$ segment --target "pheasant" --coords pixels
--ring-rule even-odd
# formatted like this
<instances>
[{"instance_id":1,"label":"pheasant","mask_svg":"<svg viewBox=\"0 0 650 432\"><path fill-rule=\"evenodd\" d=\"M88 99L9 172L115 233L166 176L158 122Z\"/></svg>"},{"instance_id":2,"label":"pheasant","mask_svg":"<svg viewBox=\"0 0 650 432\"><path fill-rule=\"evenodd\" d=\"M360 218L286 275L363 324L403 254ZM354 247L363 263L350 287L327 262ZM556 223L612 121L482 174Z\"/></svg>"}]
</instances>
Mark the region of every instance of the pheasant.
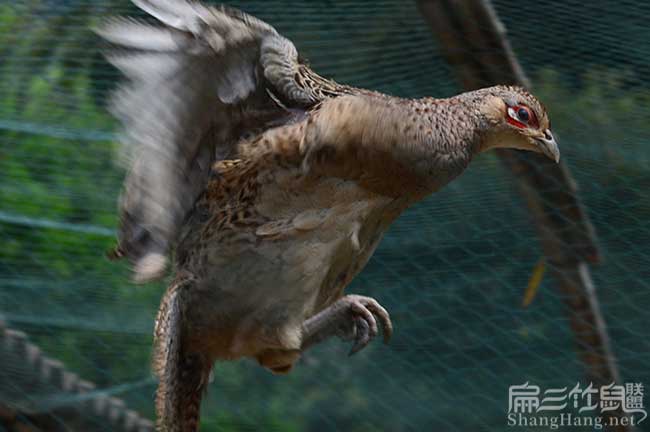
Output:
<instances>
[{"instance_id":1,"label":"pheasant","mask_svg":"<svg viewBox=\"0 0 650 432\"><path fill-rule=\"evenodd\" d=\"M129 79L114 96L113 112L124 125L123 147L129 169L120 201L121 224L114 258L126 257L132 262L135 280L142 282L164 277L170 255L174 257L174 277L162 300L155 324L153 368L159 379L156 400L158 426L161 431L197 431L200 403L215 361L251 357L275 373L287 373L306 349L333 336L352 341L351 354L362 349L381 332L387 342L393 329L388 312L373 298L344 294L344 289L367 263L388 227L409 206L446 185L464 171L475 155L493 148L504 147L539 152L558 162L559 153L544 106L531 94L519 86L495 86L443 99L426 98L410 100L343 85L319 76L300 58L294 45L267 23L234 9L178 0L134 0L135 4L158 21L157 25L119 17L106 21L97 31L114 48L107 57Z\"/></svg>"}]
</instances>

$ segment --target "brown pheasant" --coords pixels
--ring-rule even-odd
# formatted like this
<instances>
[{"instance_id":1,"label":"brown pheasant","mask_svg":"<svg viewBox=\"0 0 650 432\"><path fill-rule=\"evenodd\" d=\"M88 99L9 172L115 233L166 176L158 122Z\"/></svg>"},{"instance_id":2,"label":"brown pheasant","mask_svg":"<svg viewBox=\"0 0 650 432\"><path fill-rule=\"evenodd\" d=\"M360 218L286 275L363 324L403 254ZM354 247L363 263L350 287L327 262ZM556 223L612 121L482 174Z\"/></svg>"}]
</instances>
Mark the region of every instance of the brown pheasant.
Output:
<instances>
[{"instance_id":1,"label":"brown pheasant","mask_svg":"<svg viewBox=\"0 0 650 432\"><path fill-rule=\"evenodd\" d=\"M389 315L373 298L344 294L344 289L366 264L390 224L410 205L443 186L462 173L476 154L498 146L540 152L557 161L560 157L545 110L535 97L519 87L497 86L442 99L407 100L338 84L317 75L299 59L295 46L266 23L234 9L209 7L190 1L134 0L135 4L161 22L156 26L130 19L112 19L97 31L117 48L108 58L131 80L115 96L114 111L125 127L124 142L130 168L121 200L120 244L113 254L131 259L137 282L163 277L168 254L175 252L175 279L163 297L155 328L154 369L160 380L157 395L158 428L164 431L196 431L198 426L200 400L214 361L250 357L276 373L288 372L306 348L334 335L354 340L352 353L364 348L382 329L386 341L393 331Z\"/></svg>"}]
</instances>

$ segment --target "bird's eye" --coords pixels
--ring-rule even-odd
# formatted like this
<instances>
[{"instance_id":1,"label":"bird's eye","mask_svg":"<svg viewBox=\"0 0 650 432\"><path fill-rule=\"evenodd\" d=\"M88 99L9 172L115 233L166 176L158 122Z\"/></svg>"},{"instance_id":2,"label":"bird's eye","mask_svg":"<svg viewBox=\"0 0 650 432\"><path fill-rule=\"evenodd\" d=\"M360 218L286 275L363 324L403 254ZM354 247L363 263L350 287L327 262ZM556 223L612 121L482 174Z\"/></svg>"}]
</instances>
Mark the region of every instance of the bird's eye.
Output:
<instances>
[{"instance_id":1,"label":"bird's eye","mask_svg":"<svg viewBox=\"0 0 650 432\"><path fill-rule=\"evenodd\" d=\"M530 120L530 115L529 110L523 107L519 107L517 111L517 116L520 121L526 123Z\"/></svg>"},{"instance_id":2,"label":"bird's eye","mask_svg":"<svg viewBox=\"0 0 650 432\"><path fill-rule=\"evenodd\" d=\"M507 106L507 115L506 120L512 125L521 129L532 128L538 127L538 121L536 117L534 112L530 110L530 108L524 105L519 105L515 106Z\"/></svg>"}]
</instances>

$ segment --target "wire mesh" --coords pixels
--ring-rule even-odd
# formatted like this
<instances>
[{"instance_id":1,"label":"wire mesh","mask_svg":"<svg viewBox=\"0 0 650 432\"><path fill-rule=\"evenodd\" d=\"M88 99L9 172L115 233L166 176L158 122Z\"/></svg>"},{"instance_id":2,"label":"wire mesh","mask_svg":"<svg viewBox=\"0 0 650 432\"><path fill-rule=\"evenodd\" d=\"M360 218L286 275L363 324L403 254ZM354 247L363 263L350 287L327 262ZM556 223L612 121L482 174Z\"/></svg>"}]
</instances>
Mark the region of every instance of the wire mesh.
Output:
<instances>
[{"instance_id":1,"label":"wire mesh","mask_svg":"<svg viewBox=\"0 0 650 432\"><path fill-rule=\"evenodd\" d=\"M275 377L247 361L218 365L203 408L203 430L241 431L250 430L340 431L504 430L508 385L530 381L546 387L569 386L584 377L584 366L576 356L566 303L547 277L531 307L521 307L524 288L541 252L532 222L509 174L493 155L482 155L456 182L409 210L392 227L370 263L347 291L373 295L391 312L396 331L390 346L374 345L351 359L346 358L347 346L335 340L313 350L288 377ZM12 326L25 331L46 352L101 390L123 398L130 407L151 418L154 383L149 367L152 324L163 285L132 286L125 267L107 262L102 253L113 244L117 198L124 173L113 163L115 122L106 114L105 103L119 76L101 57L101 44L90 28L107 16L138 13L124 0L23 0L0 4L0 240L0 312ZM650 3L606 0L587 4L579 0L524 2L494 1L517 54L550 112L564 158L575 176L602 246L605 261L592 272L624 382L650 382L650 343L646 336L650 313L650 90L647 79L650 68ZM414 2L349 0L329 1L251 0L230 3L269 22L293 41L315 70L338 81L407 97L452 95L460 90ZM56 389L26 389L12 393L12 404L46 400L74 404ZM97 430L112 430L109 425L93 422Z\"/></svg>"}]
</instances>

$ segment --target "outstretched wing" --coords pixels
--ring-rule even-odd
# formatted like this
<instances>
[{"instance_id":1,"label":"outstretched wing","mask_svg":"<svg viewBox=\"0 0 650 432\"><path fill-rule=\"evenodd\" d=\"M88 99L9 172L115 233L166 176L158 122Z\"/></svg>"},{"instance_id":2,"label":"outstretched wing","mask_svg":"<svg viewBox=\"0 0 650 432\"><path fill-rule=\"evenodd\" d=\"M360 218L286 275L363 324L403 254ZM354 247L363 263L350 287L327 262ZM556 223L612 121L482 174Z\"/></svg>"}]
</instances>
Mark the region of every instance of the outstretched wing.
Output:
<instances>
[{"instance_id":1,"label":"outstretched wing","mask_svg":"<svg viewBox=\"0 0 650 432\"><path fill-rule=\"evenodd\" d=\"M129 80L115 95L111 109L124 126L122 154L129 171L120 201L120 217L119 244L113 256L126 256L133 262L136 280L143 281L161 276L165 268L167 253L175 241L181 224L205 185L212 161L228 157L235 141L251 123L263 124L284 113L285 107L308 108L326 98L351 91L351 89L321 78L299 62L295 46L266 23L237 10L207 7L195 2L174 0L133 0L136 5L158 20L158 26L130 19L118 18L106 22L97 32L115 47L107 56L110 62L123 72Z\"/></svg>"}]
</instances>

